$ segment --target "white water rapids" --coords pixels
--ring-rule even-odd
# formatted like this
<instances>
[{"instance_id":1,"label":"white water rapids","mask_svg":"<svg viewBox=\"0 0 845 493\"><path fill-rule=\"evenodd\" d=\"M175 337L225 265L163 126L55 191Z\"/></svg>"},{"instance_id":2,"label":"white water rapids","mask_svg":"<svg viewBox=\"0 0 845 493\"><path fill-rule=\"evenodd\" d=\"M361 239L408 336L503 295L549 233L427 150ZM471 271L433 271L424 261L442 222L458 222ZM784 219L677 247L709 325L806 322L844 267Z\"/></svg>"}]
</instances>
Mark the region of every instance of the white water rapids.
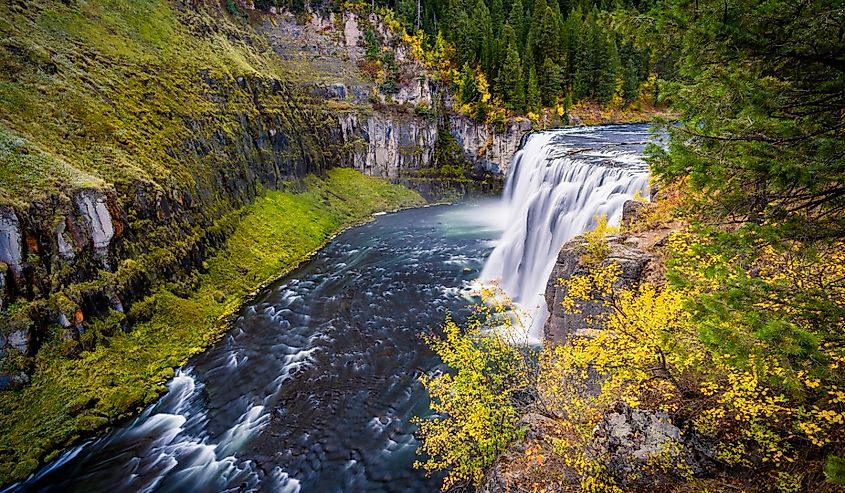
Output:
<instances>
[{"instance_id":1,"label":"white water rapids","mask_svg":"<svg viewBox=\"0 0 845 493\"><path fill-rule=\"evenodd\" d=\"M521 150L517 152L509 169L501 206L496 210L505 231L486 263L480 277L481 284L496 284L516 305L528 334L529 342L537 343L542 340L542 331L548 312L543 295L559 251L568 240L594 228L600 216L607 216L609 224L619 224L624 203L638 192L645 197L649 181L648 168L641 155L648 136L645 125L627 125L611 127L582 127L541 132L529 135Z\"/></svg>"}]
</instances>

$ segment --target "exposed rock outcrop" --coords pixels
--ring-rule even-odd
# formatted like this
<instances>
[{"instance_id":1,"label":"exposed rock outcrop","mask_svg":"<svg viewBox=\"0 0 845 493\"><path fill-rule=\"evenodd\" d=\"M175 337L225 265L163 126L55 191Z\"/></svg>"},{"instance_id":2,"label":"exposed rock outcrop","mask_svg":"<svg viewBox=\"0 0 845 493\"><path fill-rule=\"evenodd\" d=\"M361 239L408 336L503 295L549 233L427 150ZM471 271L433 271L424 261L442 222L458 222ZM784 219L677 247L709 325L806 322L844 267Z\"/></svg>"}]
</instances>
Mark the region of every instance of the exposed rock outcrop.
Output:
<instances>
[{"instance_id":1,"label":"exposed rock outcrop","mask_svg":"<svg viewBox=\"0 0 845 493\"><path fill-rule=\"evenodd\" d=\"M365 174L397 179L410 171L429 166L432 162L437 135L437 127L436 122L426 119L405 115L379 113L363 116L356 113L348 113L339 117L343 141L347 144L347 164Z\"/></svg>"},{"instance_id":2,"label":"exposed rock outcrop","mask_svg":"<svg viewBox=\"0 0 845 493\"><path fill-rule=\"evenodd\" d=\"M623 227L629 228L632 224L637 222L641 217L642 213L648 208L648 202L646 202L635 200L627 200L623 206L623 209L621 221Z\"/></svg>"},{"instance_id":3,"label":"exposed rock outcrop","mask_svg":"<svg viewBox=\"0 0 845 493\"><path fill-rule=\"evenodd\" d=\"M20 279L22 275L23 261L22 238L19 221L13 209L5 207L0 209L0 260L16 279Z\"/></svg>"},{"instance_id":4,"label":"exposed rock outcrop","mask_svg":"<svg viewBox=\"0 0 845 493\"><path fill-rule=\"evenodd\" d=\"M466 157L486 170L495 173L507 174L508 168L525 135L531 131L532 125L529 120L521 119L510 119L501 131L497 131L493 125L477 123L463 115L452 115L449 119L450 131L463 150Z\"/></svg>"},{"instance_id":5,"label":"exposed rock outcrop","mask_svg":"<svg viewBox=\"0 0 845 493\"><path fill-rule=\"evenodd\" d=\"M696 476L713 473L716 464L714 449L694 433L684 433L664 411L634 409L621 402L610 412L604 415L602 420L593 432L592 448L588 453L607 467L609 472L623 485L631 483L643 484L656 481L665 475L664 470L672 468L676 470L679 464Z\"/></svg>"},{"instance_id":6,"label":"exposed rock outcrop","mask_svg":"<svg viewBox=\"0 0 845 493\"><path fill-rule=\"evenodd\" d=\"M430 113L438 100L444 101L448 109L452 98L447 90L432 81L422 63L414 58L408 45L385 25L379 16L372 14L365 16L352 12L322 14L314 11L305 25L299 24L291 15L280 12L260 26L278 55L285 59L308 65L311 77L318 80L308 82L315 97L329 99L350 106L339 114L340 136L346 151L341 157L345 164L368 174L396 179L407 173L431 165L438 131L437 119ZM525 119L510 119L500 129L493 125L476 122L464 115L455 113L445 117L445 124L469 161L479 170L504 175L525 134L532 129L531 122ZM364 37L367 29L372 29L380 45L393 48L398 69L396 87L390 92L359 76L358 65L365 60ZM418 114L411 108L423 108L423 114ZM370 108L372 101L378 104L377 108Z\"/></svg>"},{"instance_id":7,"label":"exposed rock outcrop","mask_svg":"<svg viewBox=\"0 0 845 493\"><path fill-rule=\"evenodd\" d=\"M6 299L9 297L9 293L7 291L7 287L10 283L7 281L7 277L9 274L9 269L8 265L4 262L0 262L0 312L5 308Z\"/></svg>"},{"instance_id":8,"label":"exposed rock outcrop","mask_svg":"<svg viewBox=\"0 0 845 493\"><path fill-rule=\"evenodd\" d=\"M436 118L417 116L397 111L382 111L370 114L346 113L338 117L346 152L344 158L347 165L369 175L396 179L404 177L413 172L434 165L434 150L439 136ZM477 123L462 115L450 115L448 119L449 131L458 144L466 159L477 169L495 174L504 175L525 134L531 130L531 123L526 120L510 120L502 131L497 131L490 125Z\"/></svg>"},{"instance_id":9,"label":"exposed rock outcrop","mask_svg":"<svg viewBox=\"0 0 845 493\"><path fill-rule=\"evenodd\" d=\"M592 267L585 262L586 242L579 237L565 244L560 252L546 287L545 298L549 314L544 329L545 340L553 344L564 343L571 334L575 334L587 327L587 321L604 312L607 308L596 302L583 303L580 313L572 314L563 309L561 303L566 295L565 288L561 286L559 280L588 274ZM616 287L630 287L639 283L652 256L649 252L639 247L636 240L620 235L608 237L609 254L603 261L603 266L614 262L620 266L620 274Z\"/></svg>"},{"instance_id":10,"label":"exposed rock outcrop","mask_svg":"<svg viewBox=\"0 0 845 493\"><path fill-rule=\"evenodd\" d=\"M96 254L101 257L105 257L108 253L110 243L115 234L115 228L110 214L106 204L106 197L98 190L83 190L76 196L76 203L80 213L88 227L90 235ZM56 237L60 254L68 254L73 251L60 234Z\"/></svg>"}]
</instances>

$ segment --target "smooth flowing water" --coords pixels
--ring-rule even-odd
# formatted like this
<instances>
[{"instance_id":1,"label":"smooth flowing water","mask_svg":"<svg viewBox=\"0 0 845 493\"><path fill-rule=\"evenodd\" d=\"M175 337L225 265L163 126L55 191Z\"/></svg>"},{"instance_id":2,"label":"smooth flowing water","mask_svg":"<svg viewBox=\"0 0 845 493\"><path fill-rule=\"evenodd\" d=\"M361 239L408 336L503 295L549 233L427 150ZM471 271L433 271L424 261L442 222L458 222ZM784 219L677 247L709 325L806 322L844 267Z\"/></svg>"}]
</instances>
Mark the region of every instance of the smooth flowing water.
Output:
<instances>
[{"instance_id":1,"label":"smooth flowing water","mask_svg":"<svg viewBox=\"0 0 845 493\"><path fill-rule=\"evenodd\" d=\"M504 200L496 204L434 207L381 216L372 223L342 233L305 266L270 286L241 310L228 336L177 372L165 395L136 418L98 438L71 449L23 483L9 487L11 491L114 492L156 491L169 492L267 491L280 492L437 492L440 478L427 478L412 466L417 444L410 418L430 414L427 396L416 377L444 369L419 336L441 326L448 312L459 321L469 314L471 287L484 269L483 279L497 279L520 303L531 304L541 294L561 243L591 226L597 213L618 219L623 201L646 186L645 168L638 157L647 136L645 126L623 126L546 132L532 135L511 166Z\"/></svg>"},{"instance_id":2,"label":"smooth flowing water","mask_svg":"<svg viewBox=\"0 0 845 493\"><path fill-rule=\"evenodd\" d=\"M480 277L482 283L496 283L521 308L523 323L529 331L529 340L539 342L548 312L543 295L557 256L564 243L576 236L594 228L600 216L606 216L610 225L619 223L624 203L639 193L646 197L649 177L647 165L642 159L642 152L649 138L647 125L619 125L599 127L580 127L547 131L529 135L522 148L516 155L509 169L500 214L505 232L486 264Z\"/></svg>"}]
</instances>

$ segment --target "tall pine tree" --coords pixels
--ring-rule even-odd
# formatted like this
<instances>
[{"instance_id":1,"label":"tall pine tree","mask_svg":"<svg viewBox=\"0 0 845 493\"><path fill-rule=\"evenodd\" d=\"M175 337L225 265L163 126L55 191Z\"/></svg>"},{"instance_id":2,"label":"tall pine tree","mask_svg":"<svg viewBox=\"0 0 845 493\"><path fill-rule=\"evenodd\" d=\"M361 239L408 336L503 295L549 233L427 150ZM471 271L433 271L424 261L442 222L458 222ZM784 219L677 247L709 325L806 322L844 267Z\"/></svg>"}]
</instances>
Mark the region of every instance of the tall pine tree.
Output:
<instances>
[{"instance_id":1,"label":"tall pine tree","mask_svg":"<svg viewBox=\"0 0 845 493\"><path fill-rule=\"evenodd\" d=\"M529 71L526 93L526 101L527 111L538 112L541 107L541 97L537 74L536 68L532 65Z\"/></svg>"},{"instance_id":2,"label":"tall pine tree","mask_svg":"<svg viewBox=\"0 0 845 493\"><path fill-rule=\"evenodd\" d=\"M525 24L525 12L522 0L514 0L512 4L508 22L513 29L516 37L518 50L523 54L524 51L526 31Z\"/></svg>"},{"instance_id":3,"label":"tall pine tree","mask_svg":"<svg viewBox=\"0 0 845 493\"><path fill-rule=\"evenodd\" d=\"M506 56L498 75L497 86L501 92L507 107L512 110L521 112L524 108L525 102L524 84L522 76L522 67L513 29L509 24L504 27L503 42L507 43Z\"/></svg>"},{"instance_id":4,"label":"tall pine tree","mask_svg":"<svg viewBox=\"0 0 845 493\"><path fill-rule=\"evenodd\" d=\"M489 10L484 0L476 0L471 21L472 25L472 44L475 55L474 60L478 62L485 74L489 78L494 75L495 58L496 54L493 32L492 21Z\"/></svg>"},{"instance_id":5,"label":"tall pine tree","mask_svg":"<svg viewBox=\"0 0 845 493\"><path fill-rule=\"evenodd\" d=\"M541 100L545 106L553 106L556 102L561 90L561 76L559 67L550 57L546 57L543 63L542 70L542 75L540 83L540 89L542 96Z\"/></svg>"}]
</instances>

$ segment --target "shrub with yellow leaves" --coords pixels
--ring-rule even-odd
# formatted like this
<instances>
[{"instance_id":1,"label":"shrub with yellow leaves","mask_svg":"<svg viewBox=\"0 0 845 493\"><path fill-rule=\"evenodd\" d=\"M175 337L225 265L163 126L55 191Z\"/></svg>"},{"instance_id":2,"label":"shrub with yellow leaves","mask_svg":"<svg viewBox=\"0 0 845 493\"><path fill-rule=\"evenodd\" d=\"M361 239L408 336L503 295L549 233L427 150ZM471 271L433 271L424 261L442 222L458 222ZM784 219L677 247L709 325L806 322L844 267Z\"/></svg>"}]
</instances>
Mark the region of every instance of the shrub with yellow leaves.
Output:
<instances>
[{"instance_id":1,"label":"shrub with yellow leaves","mask_svg":"<svg viewBox=\"0 0 845 493\"><path fill-rule=\"evenodd\" d=\"M455 373L425 378L438 419L421 421L422 452L431 456L422 468L449 471L444 487L480 481L485 468L520 434L516 419L524 410L516 397L526 394L537 396L530 409L552 419L556 426L544 438L545 452L530 448L541 463L563 464L567 470L553 475L585 491L622 492L639 479L657 474L693 481L693 471L673 442L646 459L642 471L616 478L595 448L595 430L604 417L622 402L633 408L665 411L675 423L711 444L712 458L725 468L745 470L745 487L786 492L813 490L844 482L845 472L845 388L845 333L845 244L775 244L751 233L731 249L720 243L721 236L687 229L671 235L666 243L667 281L658 286L643 282L633 287L619 282L620 266L607 261L607 222L599 219L597 229L584 236L586 273L559 282L565 287L562 305L568 312L593 314L561 345L543 347L536 362L488 327L507 324L508 302L487 302L483 317L474 318L464 329L449 321L443 338L428 341Z\"/></svg>"},{"instance_id":2,"label":"shrub with yellow leaves","mask_svg":"<svg viewBox=\"0 0 845 493\"><path fill-rule=\"evenodd\" d=\"M488 290L483 293L484 303L479 305L477 313L462 327L450 319L446 322L442 336L427 336L425 340L451 370L445 373L424 376L420 378L431 398L432 418L415 420L422 443L417 452L426 456L427 460L415 462L415 467L422 468L428 472L447 471L441 487L444 491L454 487L478 484L482 478L485 470L513 441L521 437L517 422L521 414L516 403L529 386L530 371L526 365L525 352L508 337L508 332L513 329L512 303Z\"/></svg>"}]
</instances>

